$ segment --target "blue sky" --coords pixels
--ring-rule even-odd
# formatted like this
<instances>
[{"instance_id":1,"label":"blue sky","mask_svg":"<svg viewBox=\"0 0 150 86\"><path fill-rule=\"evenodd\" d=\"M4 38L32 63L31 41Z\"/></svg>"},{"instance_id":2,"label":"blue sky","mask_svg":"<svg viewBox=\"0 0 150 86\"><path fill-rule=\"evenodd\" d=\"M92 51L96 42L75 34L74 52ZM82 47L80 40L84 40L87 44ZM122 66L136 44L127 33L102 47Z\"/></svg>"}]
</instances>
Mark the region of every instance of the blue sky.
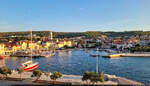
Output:
<instances>
[{"instance_id":1,"label":"blue sky","mask_svg":"<svg viewBox=\"0 0 150 86\"><path fill-rule=\"evenodd\" d=\"M119 31L140 30L150 30L150 0L0 0L0 31L2 32L19 31L27 31L31 29L36 30L47 30L63 32L74 32L95 31Z\"/></svg>"}]
</instances>

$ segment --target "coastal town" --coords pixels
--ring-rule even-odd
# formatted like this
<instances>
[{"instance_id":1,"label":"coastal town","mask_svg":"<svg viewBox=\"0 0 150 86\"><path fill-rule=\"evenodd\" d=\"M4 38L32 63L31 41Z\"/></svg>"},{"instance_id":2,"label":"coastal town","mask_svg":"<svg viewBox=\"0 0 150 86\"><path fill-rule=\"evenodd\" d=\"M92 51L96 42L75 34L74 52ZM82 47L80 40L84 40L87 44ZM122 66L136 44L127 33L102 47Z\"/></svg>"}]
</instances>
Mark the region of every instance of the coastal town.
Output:
<instances>
[{"instance_id":1,"label":"coastal town","mask_svg":"<svg viewBox=\"0 0 150 86\"><path fill-rule=\"evenodd\" d=\"M47 37L41 37L39 40L33 39L37 37L36 34L29 33L27 38L30 40L23 39L19 40L14 40L14 38L19 32L16 33L16 35L11 35L8 37L3 37L1 40L0 47L0 51L1 59L7 58L7 57L11 58L18 57L18 58L25 57L32 58L33 57L40 58L38 57L54 58L55 54L57 55L57 53L62 52L65 50L71 49L71 51L75 49L81 49L85 50L85 53L87 53L91 50L96 50L103 51L107 52L109 56L104 56L100 55L103 57L106 57L115 58L123 56L126 57L133 57L131 56L138 57L142 57L148 55L147 57L149 57L149 50L150 40L149 42L150 36L148 35L133 35L126 37L127 36L119 37L111 37L107 34L104 35L98 32L86 32L86 36L76 36L67 38L58 38L54 37L53 32L49 31L48 30L49 34ZM89 78L89 80L91 80L91 82L103 85L107 85L126 84L143 85L145 84L119 77L114 75L105 74L104 75L102 71L100 75L96 75L97 77L99 76L102 78L94 80ZM68 82L73 85L74 83L75 85L82 84L86 84L85 82L88 78L85 78L85 81L84 77L88 76L88 74L96 74L93 72L85 72L83 76L69 75L64 75L64 73L62 79L57 80L57 84L61 82L66 83L66 78L64 77L70 77L71 82ZM28 74L27 75L25 74L28 73L24 71L28 71L32 70L28 68L27 64L31 64L36 66L33 66L37 69L40 64L41 63L33 63L31 58L31 60L32 61L28 61L22 64L24 72L24 74L25 73L22 80L24 80L26 77L31 78L32 73ZM45 80L47 76L48 75L44 75L44 71L43 73L38 70L37 73L40 73L39 77L46 77L44 78L40 78L40 80ZM13 70L10 72L14 74L13 75L18 76L17 70ZM5 67L5 60L2 60L1 64L1 68ZM99 69L97 61L96 62L96 73L98 73ZM98 54L91 54L88 56L98 57L100 56ZM8 71L8 74L9 78L14 78L11 74L10 76ZM45 83L45 81L40 81L34 80L41 83ZM54 75L50 72L47 72L49 77L49 75ZM18 72L19 70L22 74L23 72L19 67ZM98 83L99 80L104 83ZM30 80L30 84L34 84ZM46 80L47 85L49 81ZM57 78L60 78L62 75L60 72L61 76ZM142 33L146 33L144 32L139 32ZM24 38L26 37L22 37L20 38ZM56 73L58 72L54 72L54 74ZM21 76L17 78L21 78ZM52 78L53 77L51 77L50 82ZM142 49L141 50L141 51L138 50ZM99 58L95 59L98 60L98 59ZM33 73L34 74L36 70ZM138 48L140 49L135 49ZM142 51L143 53L140 52ZM52 54L53 51L53 56ZM126 53L128 54L123 54ZM37 76L39 75L34 75ZM23 82L26 83L28 82Z\"/></svg>"},{"instance_id":2,"label":"coastal town","mask_svg":"<svg viewBox=\"0 0 150 86\"><path fill-rule=\"evenodd\" d=\"M150 86L150 15L150 0L0 0L0 86L69 86L136 86Z\"/></svg>"},{"instance_id":3,"label":"coastal town","mask_svg":"<svg viewBox=\"0 0 150 86\"><path fill-rule=\"evenodd\" d=\"M93 34L94 32L90 34L93 38L88 38L85 36L79 36L67 38L54 38L53 36L53 32L50 32L50 35L47 37L42 37L38 40L33 41L33 43L32 44L30 40L7 40L7 38L3 38L3 40L1 38L0 49L0 55L10 56L14 56L19 54L24 55L28 55L31 48L36 51L35 52L38 56L39 51L40 53L43 51L53 51L57 49L74 48L90 48L88 49L92 48L107 49L111 49L117 51L118 53L123 52L121 53L128 52L133 52L131 49L131 48L136 46L137 45L141 45L139 46L145 47L148 49L150 45L150 36L148 35L140 35L142 36L136 35L129 36L117 37L111 37L106 35L102 35L95 37L97 38L96 41ZM8 37L10 38L10 39L15 37L15 35L12 35ZM35 38L37 37L36 34L33 34ZM6 41L3 41L4 39ZM44 57L44 54L43 55Z\"/></svg>"}]
</instances>

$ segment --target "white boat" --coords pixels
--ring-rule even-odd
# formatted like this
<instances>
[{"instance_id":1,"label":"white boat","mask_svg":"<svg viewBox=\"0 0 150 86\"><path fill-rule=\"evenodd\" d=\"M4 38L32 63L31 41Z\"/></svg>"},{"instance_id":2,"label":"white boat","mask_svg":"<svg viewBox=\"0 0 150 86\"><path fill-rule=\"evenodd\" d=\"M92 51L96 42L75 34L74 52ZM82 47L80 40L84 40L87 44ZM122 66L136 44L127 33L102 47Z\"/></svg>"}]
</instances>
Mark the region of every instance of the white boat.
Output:
<instances>
[{"instance_id":1,"label":"white boat","mask_svg":"<svg viewBox=\"0 0 150 86\"><path fill-rule=\"evenodd\" d=\"M33 62L32 59L32 47L31 49L31 60L28 61L21 64L21 67L25 68L24 69L24 71L32 71L38 69L38 62ZM31 45L32 43L32 29L31 31Z\"/></svg>"},{"instance_id":2,"label":"white boat","mask_svg":"<svg viewBox=\"0 0 150 86\"><path fill-rule=\"evenodd\" d=\"M50 52L46 54L45 57L48 57L55 56L55 52Z\"/></svg>"},{"instance_id":3,"label":"white boat","mask_svg":"<svg viewBox=\"0 0 150 86\"><path fill-rule=\"evenodd\" d=\"M101 56L98 54L90 54L90 56L96 57L97 56Z\"/></svg>"},{"instance_id":4,"label":"white boat","mask_svg":"<svg viewBox=\"0 0 150 86\"><path fill-rule=\"evenodd\" d=\"M32 60L30 61L28 61L22 64L22 66L24 69L24 71L32 71L38 69L38 62L33 63Z\"/></svg>"}]
</instances>

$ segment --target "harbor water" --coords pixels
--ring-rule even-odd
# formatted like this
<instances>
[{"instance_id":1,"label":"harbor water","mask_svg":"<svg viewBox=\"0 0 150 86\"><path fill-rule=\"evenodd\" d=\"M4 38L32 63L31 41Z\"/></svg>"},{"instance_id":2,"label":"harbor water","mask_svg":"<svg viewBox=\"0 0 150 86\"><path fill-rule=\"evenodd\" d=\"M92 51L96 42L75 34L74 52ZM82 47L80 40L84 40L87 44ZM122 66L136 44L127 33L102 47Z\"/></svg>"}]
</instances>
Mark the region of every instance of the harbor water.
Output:
<instances>
[{"instance_id":1,"label":"harbor water","mask_svg":"<svg viewBox=\"0 0 150 86\"><path fill-rule=\"evenodd\" d=\"M89 53L87 53L83 50L58 50L55 56L46 58L33 58L33 60L39 62L39 69L43 71L48 71L52 72L57 71L61 72L65 74L82 75L84 72L85 71L95 72L96 68L96 58L89 55L90 53L94 52L94 50L90 50ZM123 57L114 59L106 58L99 57L98 62L99 60L99 72L103 71L104 73L108 74L115 75L123 77L140 82L147 84L150 84L150 58L146 58L132 57ZM5 63L9 68L13 69L17 69L21 64L22 63L30 59L31 58L19 57L7 57L9 58L5 58L5 62L2 63ZM99 52L100 55L104 54L104 52Z\"/></svg>"}]
</instances>

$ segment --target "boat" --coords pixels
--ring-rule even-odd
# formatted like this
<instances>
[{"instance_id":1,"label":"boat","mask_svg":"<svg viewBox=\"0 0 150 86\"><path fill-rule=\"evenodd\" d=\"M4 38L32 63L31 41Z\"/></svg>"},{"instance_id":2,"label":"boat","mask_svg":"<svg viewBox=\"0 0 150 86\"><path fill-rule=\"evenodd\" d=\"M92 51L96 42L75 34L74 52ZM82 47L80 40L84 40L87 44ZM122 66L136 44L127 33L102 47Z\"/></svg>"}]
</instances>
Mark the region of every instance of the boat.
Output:
<instances>
[{"instance_id":1,"label":"boat","mask_svg":"<svg viewBox=\"0 0 150 86\"><path fill-rule=\"evenodd\" d=\"M4 56L0 56L0 58L1 60L5 58Z\"/></svg>"},{"instance_id":2,"label":"boat","mask_svg":"<svg viewBox=\"0 0 150 86\"><path fill-rule=\"evenodd\" d=\"M45 57L48 57L55 56L55 52L49 52L48 55L47 53Z\"/></svg>"},{"instance_id":3,"label":"boat","mask_svg":"<svg viewBox=\"0 0 150 86\"><path fill-rule=\"evenodd\" d=\"M31 49L31 60L28 61L21 64L21 67L25 70L23 71L28 71L28 72L38 69L38 64L39 66L38 62L33 62L32 59L32 47ZM31 31L31 45L32 43L32 29Z\"/></svg>"},{"instance_id":4,"label":"boat","mask_svg":"<svg viewBox=\"0 0 150 86\"><path fill-rule=\"evenodd\" d=\"M32 60L30 61L28 61L22 64L22 66L24 69L24 71L32 71L38 69L38 62L33 63Z\"/></svg>"},{"instance_id":5,"label":"boat","mask_svg":"<svg viewBox=\"0 0 150 86\"><path fill-rule=\"evenodd\" d=\"M90 54L90 56L96 57L97 56L101 56L98 54Z\"/></svg>"}]
</instances>

